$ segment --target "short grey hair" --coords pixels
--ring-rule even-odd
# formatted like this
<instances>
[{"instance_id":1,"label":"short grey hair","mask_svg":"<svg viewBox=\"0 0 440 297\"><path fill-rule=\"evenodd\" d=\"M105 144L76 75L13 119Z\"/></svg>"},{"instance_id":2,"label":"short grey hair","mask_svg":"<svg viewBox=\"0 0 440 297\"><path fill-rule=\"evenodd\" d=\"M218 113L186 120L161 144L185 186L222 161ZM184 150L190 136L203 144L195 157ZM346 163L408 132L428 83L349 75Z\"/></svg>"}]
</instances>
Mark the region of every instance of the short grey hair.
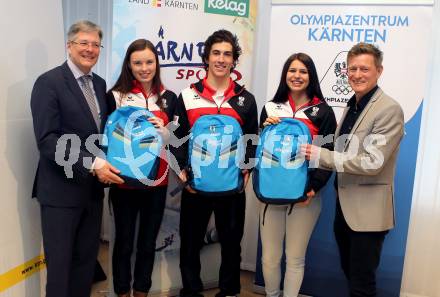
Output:
<instances>
[{"instance_id":1,"label":"short grey hair","mask_svg":"<svg viewBox=\"0 0 440 297\"><path fill-rule=\"evenodd\" d=\"M79 32L85 32L89 33L90 32L97 32L98 34L100 39L102 40L103 34L101 27L90 21L86 20L81 20L71 25L68 31L67 36L68 41L72 41Z\"/></svg>"}]
</instances>

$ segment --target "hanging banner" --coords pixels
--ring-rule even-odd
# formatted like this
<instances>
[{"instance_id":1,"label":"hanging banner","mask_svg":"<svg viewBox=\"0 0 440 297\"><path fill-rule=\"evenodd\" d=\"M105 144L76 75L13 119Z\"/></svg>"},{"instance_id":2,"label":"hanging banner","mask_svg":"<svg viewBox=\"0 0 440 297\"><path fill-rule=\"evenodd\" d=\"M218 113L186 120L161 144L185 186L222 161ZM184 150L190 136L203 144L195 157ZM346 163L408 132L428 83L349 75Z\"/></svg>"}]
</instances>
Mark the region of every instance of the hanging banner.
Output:
<instances>
[{"instance_id":1,"label":"hanging banner","mask_svg":"<svg viewBox=\"0 0 440 297\"><path fill-rule=\"evenodd\" d=\"M396 227L387 235L382 253L381 263L377 275L378 296L399 296L413 188L425 79L431 23L432 8L427 6L384 5L352 5L273 5L271 19L268 88L267 99L272 98L276 89L283 64L289 55L298 52L308 53L315 62L324 96L329 105L333 107L338 121L347 102L353 93L348 83L346 58L347 52L354 44L361 42L374 43L384 52L383 71L379 84L385 92L398 101L404 110L405 120L405 135L401 144L395 179L395 199ZM346 282L340 268L338 251L333 233L333 223L335 204L335 195L332 179L323 190L322 209L321 215L310 242L306 259L306 271L301 293L312 296L348 296ZM261 270L261 260L259 256L257 264L256 286L264 287L264 282Z\"/></svg>"},{"instance_id":2,"label":"hanging banner","mask_svg":"<svg viewBox=\"0 0 440 297\"><path fill-rule=\"evenodd\" d=\"M220 29L226 29L237 35L242 51L238 66L231 77L249 88L251 77L254 35L256 20L256 1L242 0L225 1L191 0L180 1L170 0L115 0L113 12L112 70L112 82L116 81L128 45L137 38L146 38L156 45L161 65L161 76L166 87L178 94L183 89L205 76L205 72L201 58L204 42L209 35Z\"/></svg>"},{"instance_id":3,"label":"hanging banner","mask_svg":"<svg viewBox=\"0 0 440 297\"><path fill-rule=\"evenodd\" d=\"M205 71L201 57L205 39L215 31L221 29L226 29L237 35L242 51L237 68L232 72L232 78L249 89L251 80L254 34L256 22L257 1L251 0L232 0L228 1L206 0L114 0L113 15L112 64L112 81L108 83L110 87L117 79L126 50L129 44L136 39L143 38L150 40L157 49L161 66L161 78L166 88L172 90L178 95L182 89L205 77ZM164 217L156 245L156 258L152 280L153 284L150 293L165 292L169 295L177 294L181 284L179 265L179 250L180 244L178 227L179 223L180 197L174 198L168 197ZM204 288L217 285L218 273L220 262L220 249L218 244L208 244L202 250L201 254L202 268L201 277L205 284ZM216 234L215 227L211 223L207 230L206 243L216 242ZM169 189L173 189L176 183L175 176L171 175Z\"/></svg>"}]
</instances>

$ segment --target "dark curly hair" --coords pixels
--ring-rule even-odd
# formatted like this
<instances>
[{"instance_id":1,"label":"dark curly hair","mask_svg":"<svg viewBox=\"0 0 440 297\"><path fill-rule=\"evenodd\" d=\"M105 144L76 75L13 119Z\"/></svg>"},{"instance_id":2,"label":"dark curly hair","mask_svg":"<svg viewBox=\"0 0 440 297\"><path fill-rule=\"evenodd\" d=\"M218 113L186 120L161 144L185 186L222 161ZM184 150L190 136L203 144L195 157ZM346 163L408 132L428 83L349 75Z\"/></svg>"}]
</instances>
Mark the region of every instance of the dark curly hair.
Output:
<instances>
[{"instance_id":1,"label":"dark curly hair","mask_svg":"<svg viewBox=\"0 0 440 297\"><path fill-rule=\"evenodd\" d=\"M235 68L238 62L238 59L242 52L240 45L239 45L237 36L233 34L230 31L223 29L216 31L207 38L204 44L204 50L202 54L202 59L206 70L208 67L208 63L207 63L212 46L216 43L226 42L232 44L233 63L233 67L231 68L231 72Z\"/></svg>"}]
</instances>

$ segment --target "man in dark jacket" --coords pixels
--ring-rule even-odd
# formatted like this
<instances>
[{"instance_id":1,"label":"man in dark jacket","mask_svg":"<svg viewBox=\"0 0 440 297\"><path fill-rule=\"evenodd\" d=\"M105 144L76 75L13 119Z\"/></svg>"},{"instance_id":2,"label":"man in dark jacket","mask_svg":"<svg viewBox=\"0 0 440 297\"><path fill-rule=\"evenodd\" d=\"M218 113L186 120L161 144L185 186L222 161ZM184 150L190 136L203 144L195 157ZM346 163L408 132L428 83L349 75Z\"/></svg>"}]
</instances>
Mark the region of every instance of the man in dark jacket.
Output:
<instances>
[{"instance_id":1,"label":"man in dark jacket","mask_svg":"<svg viewBox=\"0 0 440 297\"><path fill-rule=\"evenodd\" d=\"M41 218L44 250L47 263L46 297L89 297L92 283L98 249L102 215L103 183L119 183L124 182L115 174L119 172L103 159L95 156L98 151L97 143L106 120L107 106L105 99L106 85L103 79L90 71L96 63L101 49L102 31L98 26L88 21L80 21L71 26L68 33L67 49L69 57L65 63L41 75L36 81L32 91L31 106L35 136L40 155L37 173L34 182L33 197L37 197L41 207Z\"/></svg>"}]
</instances>

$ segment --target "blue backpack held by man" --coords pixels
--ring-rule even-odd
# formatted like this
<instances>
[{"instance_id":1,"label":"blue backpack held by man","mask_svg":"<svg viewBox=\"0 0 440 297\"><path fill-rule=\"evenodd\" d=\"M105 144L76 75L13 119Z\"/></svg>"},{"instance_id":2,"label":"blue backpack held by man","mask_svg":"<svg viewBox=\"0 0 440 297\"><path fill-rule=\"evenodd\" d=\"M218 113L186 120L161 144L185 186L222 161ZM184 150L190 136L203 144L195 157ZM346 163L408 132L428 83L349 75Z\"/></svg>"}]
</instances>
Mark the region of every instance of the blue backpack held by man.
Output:
<instances>
[{"instance_id":1,"label":"blue backpack held by man","mask_svg":"<svg viewBox=\"0 0 440 297\"><path fill-rule=\"evenodd\" d=\"M243 186L243 177L239 166L242 162L244 158L244 150L242 140L242 130L240 125L233 117L222 115L206 115L200 117L194 124L191 130L191 137L189 141L189 155L188 166L189 180L188 184L195 190L203 194L212 195L222 195L241 191Z\"/></svg>"},{"instance_id":2,"label":"blue backpack held by man","mask_svg":"<svg viewBox=\"0 0 440 297\"><path fill-rule=\"evenodd\" d=\"M258 146L256 152L257 164L253 173L253 187L258 199L267 204L292 204L306 200L305 191L307 190L308 174L308 161L296 154L300 151L300 145L306 143L311 143L311 136L308 127L299 120L287 118L281 120L280 124L266 126L261 134Z\"/></svg>"},{"instance_id":3,"label":"blue backpack held by man","mask_svg":"<svg viewBox=\"0 0 440 297\"><path fill-rule=\"evenodd\" d=\"M129 106L124 106L114 111L109 117L105 127L104 133L109 141L105 147L107 152L106 155L108 162L121 171L120 175L124 180L126 185L137 187L144 187L152 184L156 177L160 160L161 149L163 141L161 136L153 125L147 118L155 116L145 108Z\"/></svg>"}]
</instances>

